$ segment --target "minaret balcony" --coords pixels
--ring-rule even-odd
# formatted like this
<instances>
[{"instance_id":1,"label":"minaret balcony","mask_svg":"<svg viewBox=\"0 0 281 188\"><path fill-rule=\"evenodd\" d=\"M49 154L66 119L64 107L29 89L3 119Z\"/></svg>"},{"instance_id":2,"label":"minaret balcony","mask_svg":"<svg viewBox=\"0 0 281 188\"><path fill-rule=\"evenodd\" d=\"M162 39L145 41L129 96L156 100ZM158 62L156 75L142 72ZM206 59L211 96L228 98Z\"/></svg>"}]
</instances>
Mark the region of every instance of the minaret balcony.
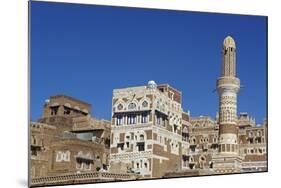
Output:
<instances>
[{"instance_id":1,"label":"minaret balcony","mask_svg":"<svg viewBox=\"0 0 281 188\"><path fill-rule=\"evenodd\" d=\"M220 77L217 81L217 91L220 93L224 91L225 90L233 90L233 92L238 93L240 88L240 80L238 78L234 77Z\"/></svg>"}]
</instances>

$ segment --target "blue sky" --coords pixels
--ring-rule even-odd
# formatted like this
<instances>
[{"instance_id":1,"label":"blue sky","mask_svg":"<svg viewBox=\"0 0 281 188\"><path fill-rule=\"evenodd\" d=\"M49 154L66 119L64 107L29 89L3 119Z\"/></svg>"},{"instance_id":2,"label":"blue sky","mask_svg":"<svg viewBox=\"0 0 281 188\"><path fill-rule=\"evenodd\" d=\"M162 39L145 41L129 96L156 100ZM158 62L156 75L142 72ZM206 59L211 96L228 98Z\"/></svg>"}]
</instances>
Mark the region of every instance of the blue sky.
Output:
<instances>
[{"instance_id":1,"label":"blue sky","mask_svg":"<svg viewBox=\"0 0 281 188\"><path fill-rule=\"evenodd\" d=\"M214 91L216 84L216 80L220 75L222 41L229 34L235 39L237 47L237 73L243 86L238 97L238 112L249 112L260 124L266 116L267 99L266 94L267 90L266 33L267 17L218 14L131 8L58 3L32 2L31 9L31 120L35 121L41 116L45 99L52 95L61 94L72 96L92 104L92 114L98 118L111 119L111 101L113 89L134 86L146 85L149 80L155 80L158 84L167 83L183 92L183 110L190 110L192 116L207 115L214 117L218 109L218 96Z\"/></svg>"}]
</instances>

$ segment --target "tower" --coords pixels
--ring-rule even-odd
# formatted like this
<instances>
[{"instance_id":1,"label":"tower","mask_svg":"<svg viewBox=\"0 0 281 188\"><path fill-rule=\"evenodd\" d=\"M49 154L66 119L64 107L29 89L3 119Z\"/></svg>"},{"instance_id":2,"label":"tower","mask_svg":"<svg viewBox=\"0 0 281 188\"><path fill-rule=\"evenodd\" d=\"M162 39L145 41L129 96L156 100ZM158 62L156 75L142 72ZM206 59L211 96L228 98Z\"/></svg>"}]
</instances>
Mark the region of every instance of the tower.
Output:
<instances>
[{"instance_id":1,"label":"tower","mask_svg":"<svg viewBox=\"0 0 281 188\"><path fill-rule=\"evenodd\" d=\"M221 75L218 79L216 85L219 98L219 150L218 155L213 157L214 163L214 169L219 173L228 173L239 172L241 168L241 158L239 157L238 138L237 115L237 95L239 91L240 87L240 80L236 76L236 45L234 39L229 36L223 40Z\"/></svg>"},{"instance_id":2,"label":"tower","mask_svg":"<svg viewBox=\"0 0 281 188\"><path fill-rule=\"evenodd\" d=\"M240 80L236 76L236 49L235 42L232 37L229 36L225 38L223 43L222 56L222 66L221 77L217 81L217 90L219 97L219 142L220 146L219 151L220 153L231 154L236 154L238 153L237 129L237 95L239 91L240 87Z\"/></svg>"}]
</instances>

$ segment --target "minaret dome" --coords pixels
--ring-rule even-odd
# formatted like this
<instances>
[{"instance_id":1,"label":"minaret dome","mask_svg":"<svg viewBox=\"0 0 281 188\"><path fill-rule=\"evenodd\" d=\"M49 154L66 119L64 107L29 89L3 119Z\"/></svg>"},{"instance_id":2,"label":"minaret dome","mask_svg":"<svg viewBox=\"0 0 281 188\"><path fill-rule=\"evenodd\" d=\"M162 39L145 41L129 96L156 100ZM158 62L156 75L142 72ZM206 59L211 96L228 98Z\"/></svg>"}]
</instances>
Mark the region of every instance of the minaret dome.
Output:
<instances>
[{"instance_id":1,"label":"minaret dome","mask_svg":"<svg viewBox=\"0 0 281 188\"><path fill-rule=\"evenodd\" d=\"M227 36L224 40L223 45L225 48L229 47L236 48L236 45L234 40L231 36Z\"/></svg>"}]
</instances>

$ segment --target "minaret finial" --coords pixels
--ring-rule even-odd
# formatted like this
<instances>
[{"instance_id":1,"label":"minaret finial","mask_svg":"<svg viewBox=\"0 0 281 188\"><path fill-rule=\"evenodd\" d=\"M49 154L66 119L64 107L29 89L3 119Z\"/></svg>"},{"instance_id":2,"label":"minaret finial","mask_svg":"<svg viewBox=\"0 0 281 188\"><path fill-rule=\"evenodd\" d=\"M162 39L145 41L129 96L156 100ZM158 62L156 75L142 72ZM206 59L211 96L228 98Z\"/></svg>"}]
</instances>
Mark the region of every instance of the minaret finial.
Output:
<instances>
[{"instance_id":1,"label":"minaret finial","mask_svg":"<svg viewBox=\"0 0 281 188\"><path fill-rule=\"evenodd\" d=\"M236 48L236 45L234 40L231 36L227 36L224 40L223 45L225 47L231 47Z\"/></svg>"}]
</instances>

